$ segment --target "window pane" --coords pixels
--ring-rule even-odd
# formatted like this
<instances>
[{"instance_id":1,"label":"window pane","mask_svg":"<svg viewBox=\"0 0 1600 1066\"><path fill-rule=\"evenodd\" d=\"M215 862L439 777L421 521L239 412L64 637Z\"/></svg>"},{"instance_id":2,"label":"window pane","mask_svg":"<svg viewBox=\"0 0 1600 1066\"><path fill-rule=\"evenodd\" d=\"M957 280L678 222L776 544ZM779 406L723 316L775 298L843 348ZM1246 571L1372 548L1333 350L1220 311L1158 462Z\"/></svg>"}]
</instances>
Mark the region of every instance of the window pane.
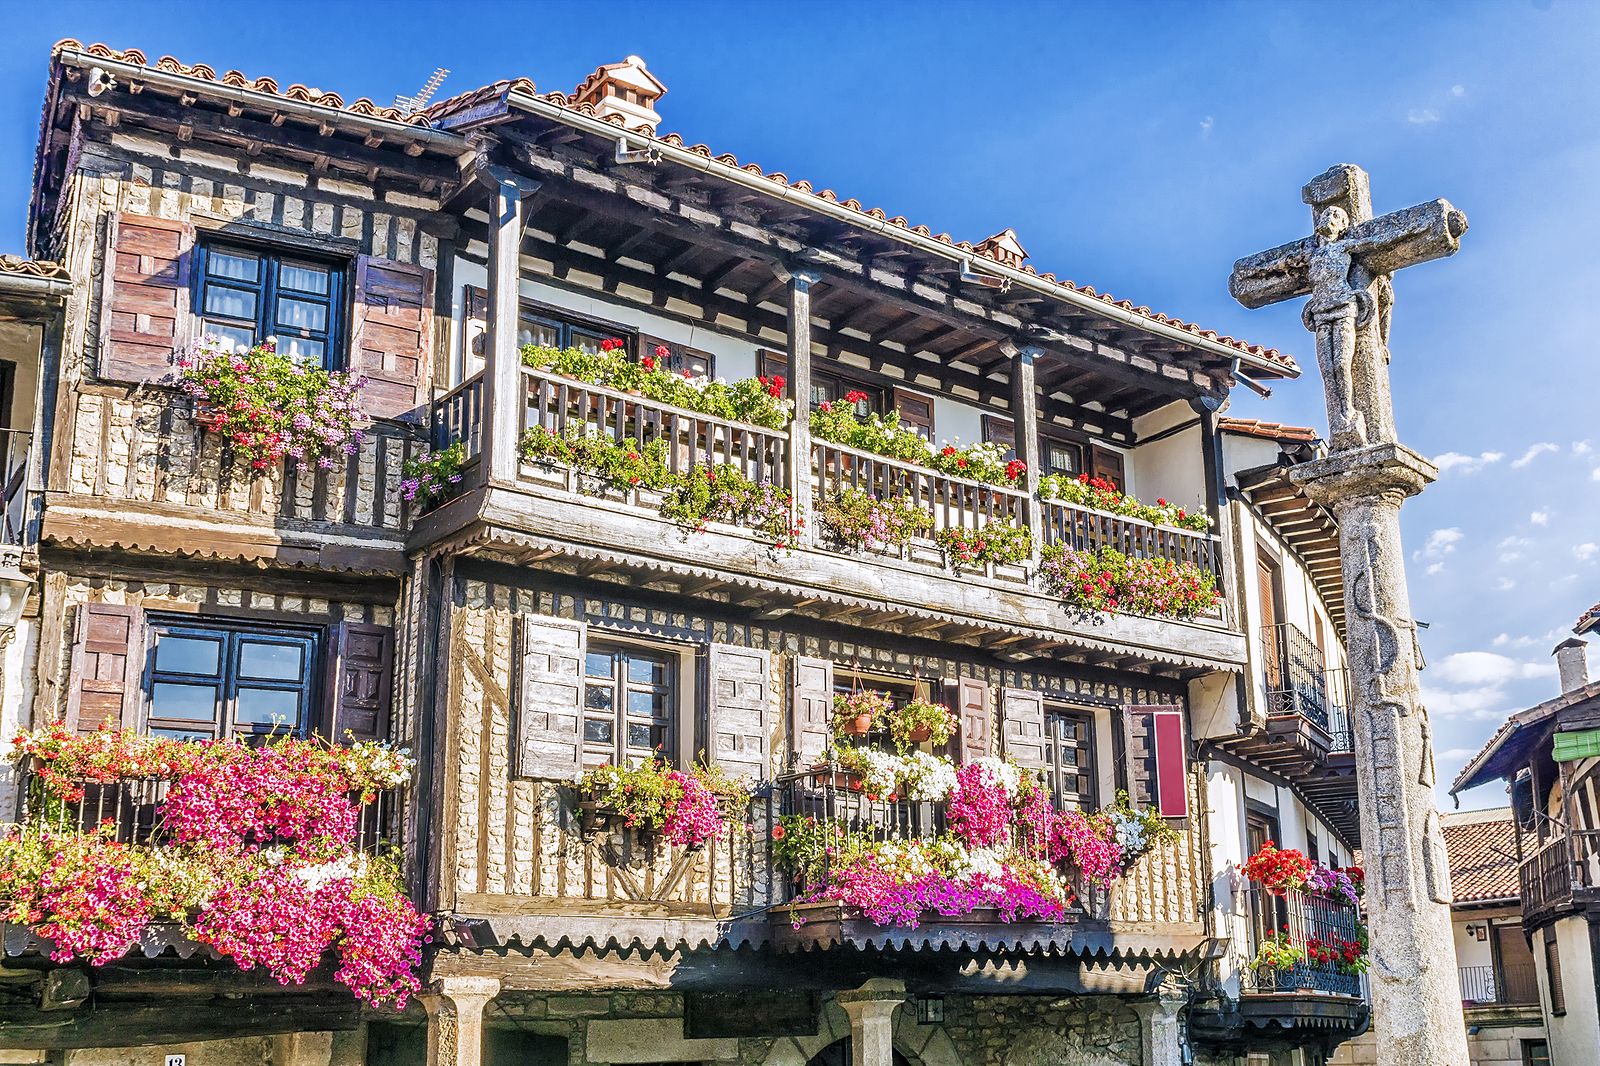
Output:
<instances>
[{"instance_id":1,"label":"window pane","mask_svg":"<svg viewBox=\"0 0 1600 1066\"><path fill-rule=\"evenodd\" d=\"M216 285L208 285L206 291L204 310L208 313L231 318L255 320L257 311L257 294L251 291L234 289Z\"/></svg>"},{"instance_id":2,"label":"window pane","mask_svg":"<svg viewBox=\"0 0 1600 1066\"><path fill-rule=\"evenodd\" d=\"M326 347L324 341L296 337L279 337L278 351L299 362L322 365Z\"/></svg>"},{"instance_id":3,"label":"window pane","mask_svg":"<svg viewBox=\"0 0 1600 1066\"><path fill-rule=\"evenodd\" d=\"M188 741L213 738L215 734L215 730L203 727L198 729L151 728L147 732L153 736Z\"/></svg>"},{"instance_id":4,"label":"window pane","mask_svg":"<svg viewBox=\"0 0 1600 1066\"><path fill-rule=\"evenodd\" d=\"M254 282L259 279L259 259L254 256L232 252L226 252L213 249L207 254L207 273L214 277Z\"/></svg>"},{"instance_id":5,"label":"window pane","mask_svg":"<svg viewBox=\"0 0 1600 1066\"><path fill-rule=\"evenodd\" d=\"M280 725L292 728L299 727L299 690L241 688L237 694L235 721L237 725L271 726Z\"/></svg>"},{"instance_id":6,"label":"window pane","mask_svg":"<svg viewBox=\"0 0 1600 1066\"><path fill-rule=\"evenodd\" d=\"M168 671L209 676L216 676L220 671L221 641L201 637L181 636L161 632L157 637L155 668L159 671Z\"/></svg>"},{"instance_id":7,"label":"window pane","mask_svg":"<svg viewBox=\"0 0 1600 1066\"><path fill-rule=\"evenodd\" d=\"M613 669L614 657L611 653L590 651L586 657L586 674L591 677L608 678L613 677Z\"/></svg>"},{"instance_id":8,"label":"window pane","mask_svg":"<svg viewBox=\"0 0 1600 1066\"><path fill-rule=\"evenodd\" d=\"M276 321L281 326L303 329L315 332L324 332L327 328L327 308L325 304L311 301L284 297L280 297L277 304Z\"/></svg>"},{"instance_id":9,"label":"window pane","mask_svg":"<svg viewBox=\"0 0 1600 1066\"><path fill-rule=\"evenodd\" d=\"M150 718L171 719L212 723L217 718L217 687L210 685L201 685L170 682L157 682L152 686Z\"/></svg>"},{"instance_id":10,"label":"window pane","mask_svg":"<svg viewBox=\"0 0 1600 1066\"><path fill-rule=\"evenodd\" d=\"M629 748L652 749L661 739L661 730L643 724L630 723L628 727L628 744Z\"/></svg>"},{"instance_id":11,"label":"window pane","mask_svg":"<svg viewBox=\"0 0 1600 1066\"><path fill-rule=\"evenodd\" d=\"M631 656L628 661L628 680L633 683L642 684L663 684L666 678L667 665L663 660Z\"/></svg>"},{"instance_id":12,"label":"window pane","mask_svg":"<svg viewBox=\"0 0 1600 1066\"><path fill-rule=\"evenodd\" d=\"M304 264L282 263L279 272L279 283L281 288L321 295L329 294L330 270Z\"/></svg>"},{"instance_id":13,"label":"window pane","mask_svg":"<svg viewBox=\"0 0 1600 1066\"><path fill-rule=\"evenodd\" d=\"M523 318L519 323L519 345L533 344L544 347L556 347L559 342L559 328L551 324Z\"/></svg>"},{"instance_id":14,"label":"window pane","mask_svg":"<svg viewBox=\"0 0 1600 1066\"><path fill-rule=\"evenodd\" d=\"M600 345L602 341L609 338L603 335L586 332L574 328L571 332L571 345L579 350L590 353L596 353L600 351Z\"/></svg>"},{"instance_id":15,"label":"window pane","mask_svg":"<svg viewBox=\"0 0 1600 1066\"><path fill-rule=\"evenodd\" d=\"M601 743L608 744L612 742L614 722L606 719L587 719L584 725L584 737L586 742Z\"/></svg>"},{"instance_id":16,"label":"window pane","mask_svg":"<svg viewBox=\"0 0 1600 1066\"><path fill-rule=\"evenodd\" d=\"M303 657L303 646L296 644L289 644L246 641L240 645L240 676L262 679L298 680L302 677Z\"/></svg>"},{"instance_id":17,"label":"window pane","mask_svg":"<svg viewBox=\"0 0 1600 1066\"><path fill-rule=\"evenodd\" d=\"M632 715L644 717L665 718L667 700L665 694L645 691L629 690L627 697L628 712Z\"/></svg>"},{"instance_id":18,"label":"window pane","mask_svg":"<svg viewBox=\"0 0 1600 1066\"><path fill-rule=\"evenodd\" d=\"M254 330L207 319L204 324L204 332L216 338L223 343L224 347L235 348L239 347L250 348L255 342Z\"/></svg>"},{"instance_id":19,"label":"window pane","mask_svg":"<svg viewBox=\"0 0 1600 1066\"><path fill-rule=\"evenodd\" d=\"M611 711L614 706L614 690L609 687L591 685L585 688L585 707L592 710Z\"/></svg>"}]
</instances>

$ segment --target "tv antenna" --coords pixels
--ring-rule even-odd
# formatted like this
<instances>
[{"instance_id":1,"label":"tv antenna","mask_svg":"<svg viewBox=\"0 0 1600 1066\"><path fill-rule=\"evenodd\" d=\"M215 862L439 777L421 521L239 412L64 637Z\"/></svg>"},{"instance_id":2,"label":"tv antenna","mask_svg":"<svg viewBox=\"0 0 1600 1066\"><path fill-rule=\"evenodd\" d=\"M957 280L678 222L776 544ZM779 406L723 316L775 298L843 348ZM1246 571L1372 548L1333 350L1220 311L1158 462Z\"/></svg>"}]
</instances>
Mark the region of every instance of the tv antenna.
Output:
<instances>
[{"instance_id":1,"label":"tv antenna","mask_svg":"<svg viewBox=\"0 0 1600 1066\"><path fill-rule=\"evenodd\" d=\"M423 109L429 102L450 72L447 68L435 68L423 86L416 94L411 96L397 95L392 106L406 113L414 113Z\"/></svg>"}]
</instances>

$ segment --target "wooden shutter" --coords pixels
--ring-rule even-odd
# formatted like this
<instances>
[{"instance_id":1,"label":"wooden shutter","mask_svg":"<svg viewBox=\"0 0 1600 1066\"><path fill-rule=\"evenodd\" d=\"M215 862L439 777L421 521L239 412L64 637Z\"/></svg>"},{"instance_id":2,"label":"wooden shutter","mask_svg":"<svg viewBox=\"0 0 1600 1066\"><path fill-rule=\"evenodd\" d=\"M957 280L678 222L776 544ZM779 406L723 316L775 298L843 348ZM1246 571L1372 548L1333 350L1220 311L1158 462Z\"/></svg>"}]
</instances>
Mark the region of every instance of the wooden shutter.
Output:
<instances>
[{"instance_id":1,"label":"wooden shutter","mask_svg":"<svg viewBox=\"0 0 1600 1066\"><path fill-rule=\"evenodd\" d=\"M710 761L737 775L763 780L771 777L770 740L775 727L770 676L770 652L713 643L708 651L707 756Z\"/></svg>"},{"instance_id":2,"label":"wooden shutter","mask_svg":"<svg viewBox=\"0 0 1600 1066\"><path fill-rule=\"evenodd\" d=\"M1187 784L1188 756L1182 709L1180 705L1139 705L1127 707L1124 712L1130 796L1136 804L1154 806L1163 817L1180 818L1188 816Z\"/></svg>"},{"instance_id":3,"label":"wooden shutter","mask_svg":"<svg viewBox=\"0 0 1600 1066\"><path fill-rule=\"evenodd\" d=\"M974 678L947 679L945 686L959 720L958 757L960 763L993 754L991 739L991 714L990 691L986 683Z\"/></svg>"},{"instance_id":4,"label":"wooden shutter","mask_svg":"<svg viewBox=\"0 0 1600 1066\"><path fill-rule=\"evenodd\" d=\"M892 406L899 415L900 423L919 432L927 439L932 440L934 432L934 402L931 396L896 386L891 391Z\"/></svg>"},{"instance_id":5,"label":"wooden shutter","mask_svg":"<svg viewBox=\"0 0 1600 1066\"><path fill-rule=\"evenodd\" d=\"M520 618L521 697L516 718L514 758L517 776L555 780L575 780L581 775L583 674L587 628L584 624L546 616L525 614Z\"/></svg>"},{"instance_id":6,"label":"wooden shutter","mask_svg":"<svg viewBox=\"0 0 1600 1066\"><path fill-rule=\"evenodd\" d=\"M792 754L802 762L821 753L829 743L834 683L834 666L831 661L797 656L794 662L791 707Z\"/></svg>"},{"instance_id":7,"label":"wooden shutter","mask_svg":"<svg viewBox=\"0 0 1600 1066\"><path fill-rule=\"evenodd\" d=\"M1008 460L1016 456L1016 447L1015 422L1011 419L986 413L983 417L983 429L985 442L999 445L1003 447Z\"/></svg>"},{"instance_id":8,"label":"wooden shutter","mask_svg":"<svg viewBox=\"0 0 1600 1066\"><path fill-rule=\"evenodd\" d=\"M190 293L195 231L190 223L130 214L112 215L108 237L109 269L104 274L99 377L111 381L140 383L161 380L172 372L176 355L191 343Z\"/></svg>"},{"instance_id":9,"label":"wooden shutter","mask_svg":"<svg viewBox=\"0 0 1600 1066\"><path fill-rule=\"evenodd\" d=\"M646 355L657 359L657 349L665 347L668 353L660 368L677 373L687 371L692 374L713 377L715 368L714 356L710 353L684 345L671 343L660 338L641 334L637 343L637 357L643 359Z\"/></svg>"},{"instance_id":10,"label":"wooden shutter","mask_svg":"<svg viewBox=\"0 0 1600 1066\"><path fill-rule=\"evenodd\" d=\"M132 729L139 726L140 686L143 670L143 610L132 606L92 603L77 607L75 639L69 677L66 714L68 727L87 734L105 726Z\"/></svg>"},{"instance_id":11,"label":"wooden shutter","mask_svg":"<svg viewBox=\"0 0 1600 1066\"><path fill-rule=\"evenodd\" d=\"M358 256L355 265L354 308L350 368L364 374L368 380L362 394L368 413L375 417L421 421L428 382L432 329L433 270L411 264L368 256Z\"/></svg>"},{"instance_id":12,"label":"wooden shutter","mask_svg":"<svg viewBox=\"0 0 1600 1066\"><path fill-rule=\"evenodd\" d=\"M463 291L463 320L460 364L462 382L482 370L485 364L487 339L488 294L485 289L468 285Z\"/></svg>"},{"instance_id":13,"label":"wooden shutter","mask_svg":"<svg viewBox=\"0 0 1600 1066\"><path fill-rule=\"evenodd\" d=\"M392 627L365 623L341 622L332 627L327 658L327 670L325 727L328 738L335 742L389 740L394 664L394 631Z\"/></svg>"},{"instance_id":14,"label":"wooden shutter","mask_svg":"<svg viewBox=\"0 0 1600 1066\"><path fill-rule=\"evenodd\" d=\"M1044 768L1048 762L1045 739L1044 700L1039 693L1025 690L1005 689L1002 694L1002 744L1004 754L1020 766L1027 768Z\"/></svg>"},{"instance_id":15,"label":"wooden shutter","mask_svg":"<svg viewBox=\"0 0 1600 1066\"><path fill-rule=\"evenodd\" d=\"M1119 491L1125 491L1125 469L1123 456L1118 452L1096 445L1090 445L1090 476L1101 478L1109 482Z\"/></svg>"}]
</instances>

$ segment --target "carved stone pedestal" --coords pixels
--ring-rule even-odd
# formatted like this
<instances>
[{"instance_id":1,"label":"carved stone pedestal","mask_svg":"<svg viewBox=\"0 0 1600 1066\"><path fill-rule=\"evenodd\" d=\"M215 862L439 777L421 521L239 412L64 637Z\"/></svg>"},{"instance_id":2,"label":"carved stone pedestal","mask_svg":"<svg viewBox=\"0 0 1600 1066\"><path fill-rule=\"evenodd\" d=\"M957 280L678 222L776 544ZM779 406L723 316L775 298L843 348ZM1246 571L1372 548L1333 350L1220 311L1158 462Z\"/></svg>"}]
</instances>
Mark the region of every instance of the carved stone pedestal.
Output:
<instances>
[{"instance_id":1,"label":"carved stone pedestal","mask_svg":"<svg viewBox=\"0 0 1600 1066\"><path fill-rule=\"evenodd\" d=\"M1427 712L1420 702L1418 674L1423 664L1409 602L1399 521L1401 503L1431 482L1438 472L1425 458L1395 442L1344 451L1291 469L1290 476L1313 499L1330 507L1338 520L1347 604L1350 683L1370 929L1373 1020L1387 1066L1445 1066L1468 1062L1448 905L1451 899L1449 866L1434 798L1435 772Z\"/></svg>"},{"instance_id":2,"label":"carved stone pedestal","mask_svg":"<svg viewBox=\"0 0 1600 1066\"><path fill-rule=\"evenodd\" d=\"M1180 1014L1189 1001L1183 990L1163 985L1153 1000L1134 1002L1133 1007L1139 1017L1143 1055L1143 1066L1183 1066Z\"/></svg>"},{"instance_id":3,"label":"carved stone pedestal","mask_svg":"<svg viewBox=\"0 0 1600 1066\"><path fill-rule=\"evenodd\" d=\"M893 1066L894 1012L906 1001L906 990L902 981L874 977L856 990L839 993L836 999L851 1021L852 1066Z\"/></svg>"},{"instance_id":4,"label":"carved stone pedestal","mask_svg":"<svg viewBox=\"0 0 1600 1066\"><path fill-rule=\"evenodd\" d=\"M428 1015L427 1042L427 1066L481 1066L483 1051L482 1017L485 1007L501 991L498 978L478 976L448 976L435 979L419 997Z\"/></svg>"}]
</instances>

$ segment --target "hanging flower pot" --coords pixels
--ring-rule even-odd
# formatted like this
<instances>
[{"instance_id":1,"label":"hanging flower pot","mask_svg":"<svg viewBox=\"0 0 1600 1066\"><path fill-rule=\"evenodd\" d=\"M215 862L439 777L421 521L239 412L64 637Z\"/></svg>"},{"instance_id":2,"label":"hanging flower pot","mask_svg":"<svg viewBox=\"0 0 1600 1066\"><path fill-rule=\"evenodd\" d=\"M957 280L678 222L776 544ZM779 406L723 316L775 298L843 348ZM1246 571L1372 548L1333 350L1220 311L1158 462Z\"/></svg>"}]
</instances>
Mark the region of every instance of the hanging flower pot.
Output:
<instances>
[{"instance_id":1,"label":"hanging flower pot","mask_svg":"<svg viewBox=\"0 0 1600 1066\"><path fill-rule=\"evenodd\" d=\"M879 691L864 690L835 695L832 723L835 734L855 736L865 735L883 724L889 711L890 701L888 695Z\"/></svg>"}]
</instances>

